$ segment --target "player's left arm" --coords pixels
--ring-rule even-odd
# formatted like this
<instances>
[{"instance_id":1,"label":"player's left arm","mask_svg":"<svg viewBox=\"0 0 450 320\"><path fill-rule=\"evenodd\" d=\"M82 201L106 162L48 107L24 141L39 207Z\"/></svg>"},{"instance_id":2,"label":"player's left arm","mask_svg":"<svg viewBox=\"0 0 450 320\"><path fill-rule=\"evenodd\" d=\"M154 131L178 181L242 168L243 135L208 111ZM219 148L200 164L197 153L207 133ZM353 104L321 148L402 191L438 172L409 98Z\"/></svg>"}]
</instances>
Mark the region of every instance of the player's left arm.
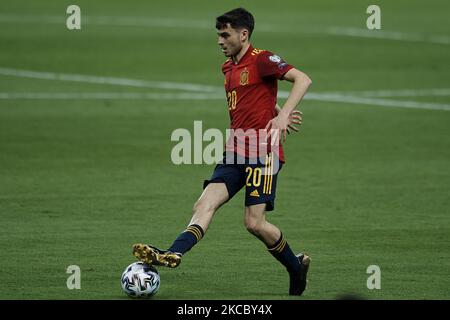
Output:
<instances>
[{"instance_id":1,"label":"player's left arm","mask_svg":"<svg viewBox=\"0 0 450 320\"><path fill-rule=\"evenodd\" d=\"M266 127L266 130L272 129L273 130L279 130L280 134L283 136L283 140L286 140L286 136L289 128L290 122L290 117L293 111L303 98L311 84L312 84L312 80L304 73L298 69L292 68L284 75L282 79L289 81L293 83L293 85L288 98L276 117L269 121Z\"/></svg>"},{"instance_id":2,"label":"player's left arm","mask_svg":"<svg viewBox=\"0 0 450 320\"><path fill-rule=\"evenodd\" d=\"M300 129L296 126L294 125L299 125L299 127L302 123L302 117L303 113L301 111L297 110L294 109L290 114L289 119L289 124L287 129L287 133L290 134L292 130L293 131L298 132L299 130ZM276 114L278 115L281 110L281 107L280 107L277 102L275 106Z\"/></svg>"}]
</instances>

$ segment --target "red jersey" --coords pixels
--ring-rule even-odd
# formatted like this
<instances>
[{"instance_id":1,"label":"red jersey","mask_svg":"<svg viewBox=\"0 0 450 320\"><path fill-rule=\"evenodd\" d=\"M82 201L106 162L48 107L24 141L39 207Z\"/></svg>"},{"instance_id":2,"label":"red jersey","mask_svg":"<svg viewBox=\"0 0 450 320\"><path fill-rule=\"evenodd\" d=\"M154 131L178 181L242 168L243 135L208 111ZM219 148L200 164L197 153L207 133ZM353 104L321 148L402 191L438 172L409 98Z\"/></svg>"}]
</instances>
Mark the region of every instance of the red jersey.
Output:
<instances>
[{"instance_id":1,"label":"red jersey","mask_svg":"<svg viewBox=\"0 0 450 320\"><path fill-rule=\"evenodd\" d=\"M258 130L262 130L266 127L267 123L277 115L275 108L278 88L277 81L283 77L293 66L285 62L278 56L266 50L254 49L251 45L237 65L229 58L222 66L222 71L225 76L225 88L227 99L229 112L233 134L227 143L226 150L235 152L242 156L249 157L256 155L261 156L259 152L261 146L252 146L252 142L248 143L249 137L256 135L258 137L260 136ZM280 160L284 162L284 155L282 147L280 143L278 150L271 150L278 155ZM238 141L245 141L247 138L247 143L238 143ZM268 145L266 151L270 152L270 145ZM243 130L246 136L239 134Z\"/></svg>"}]
</instances>

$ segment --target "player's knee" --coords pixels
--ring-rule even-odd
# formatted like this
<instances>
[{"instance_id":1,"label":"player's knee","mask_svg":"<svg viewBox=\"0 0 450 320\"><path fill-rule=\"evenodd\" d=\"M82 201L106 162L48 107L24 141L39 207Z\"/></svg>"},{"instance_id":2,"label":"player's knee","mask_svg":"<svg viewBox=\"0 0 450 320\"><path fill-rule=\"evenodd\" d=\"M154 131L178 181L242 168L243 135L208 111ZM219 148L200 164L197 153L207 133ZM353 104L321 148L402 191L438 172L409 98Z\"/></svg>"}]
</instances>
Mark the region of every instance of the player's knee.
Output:
<instances>
[{"instance_id":1,"label":"player's knee","mask_svg":"<svg viewBox=\"0 0 450 320\"><path fill-rule=\"evenodd\" d=\"M260 232L262 228L262 222L260 219L252 218L246 218L245 221L245 226L248 232L249 232L252 234L256 235L260 234Z\"/></svg>"}]
</instances>

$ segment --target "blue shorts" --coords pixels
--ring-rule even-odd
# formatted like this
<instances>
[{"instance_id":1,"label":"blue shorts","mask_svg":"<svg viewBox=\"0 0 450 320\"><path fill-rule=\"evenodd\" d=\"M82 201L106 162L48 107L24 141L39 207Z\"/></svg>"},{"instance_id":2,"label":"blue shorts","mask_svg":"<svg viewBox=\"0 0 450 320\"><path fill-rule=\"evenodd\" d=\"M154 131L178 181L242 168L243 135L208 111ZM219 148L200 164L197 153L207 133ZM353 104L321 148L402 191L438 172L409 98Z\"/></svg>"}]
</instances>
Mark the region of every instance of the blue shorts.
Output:
<instances>
[{"instance_id":1,"label":"blue shorts","mask_svg":"<svg viewBox=\"0 0 450 320\"><path fill-rule=\"evenodd\" d=\"M216 183L221 182L225 183L229 196L229 200L245 186L245 206L250 206L263 203L267 203L266 211L270 211L274 210L274 206L276 190L276 186L278 173L283 163L273 153L269 153L267 156L256 159L243 158L234 154L225 154L222 162L216 165L212 177L208 180L204 180L203 189L210 183Z\"/></svg>"}]
</instances>

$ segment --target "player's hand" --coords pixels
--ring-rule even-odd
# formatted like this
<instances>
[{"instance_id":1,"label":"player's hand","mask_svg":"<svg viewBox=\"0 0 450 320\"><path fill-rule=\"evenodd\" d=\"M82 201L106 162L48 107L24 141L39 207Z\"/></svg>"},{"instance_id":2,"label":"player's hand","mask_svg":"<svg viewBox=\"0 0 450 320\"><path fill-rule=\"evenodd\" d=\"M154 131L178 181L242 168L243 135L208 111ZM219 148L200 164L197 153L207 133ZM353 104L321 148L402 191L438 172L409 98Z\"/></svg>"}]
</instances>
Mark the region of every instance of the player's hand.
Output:
<instances>
[{"instance_id":1,"label":"player's hand","mask_svg":"<svg viewBox=\"0 0 450 320\"><path fill-rule=\"evenodd\" d=\"M290 122L290 115L286 114L282 110L277 116L268 122L265 128L267 135L268 138L271 138L271 145L273 145L281 140L285 141L287 136L287 129L289 128Z\"/></svg>"},{"instance_id":2,"label":"player's hand","mask_svg":"<svg viewBox=\"0 0 450 320\"><path fill-rule=\"evenodd\" d=\"M289 134L293 131L298 132L299 128L295 125L302 125L302 117L303 113L298 110L294 110L287 116L282 112L277 109L277 117L269 121L265 129L267 132L268 137L272 136L272 141L279 141L282 137L284 143L286 140L287 134Z\"/></svg>"},{"instance_id":3,"label":"player's hand","mask_svg":"<svg viewBox=\"0 0 450 320\"><path fill-rule=\"evenodd\" d=\"M302 117L303 113L301 111L297 110L293 110L290 115L289 118L290 122L287 129L287 133L289 134L293 131L298 132L299 130L299 128L293 124L297 124L299 127L302 123Z\"/></svg>"}]
</instances>

